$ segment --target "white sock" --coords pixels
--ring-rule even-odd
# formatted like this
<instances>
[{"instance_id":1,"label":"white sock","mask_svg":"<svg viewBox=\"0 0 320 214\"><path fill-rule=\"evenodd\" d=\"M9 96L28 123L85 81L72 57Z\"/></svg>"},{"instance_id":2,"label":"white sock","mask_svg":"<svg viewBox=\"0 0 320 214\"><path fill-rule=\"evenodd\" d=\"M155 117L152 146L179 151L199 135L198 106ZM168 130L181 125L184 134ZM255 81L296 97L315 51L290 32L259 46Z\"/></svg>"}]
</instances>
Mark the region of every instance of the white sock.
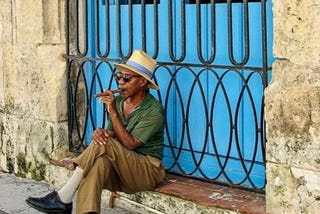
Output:
<instances>
[{"instance_id":1,"label":"white sock","mask_svg":"<svg viewBox=\"0 0 320 214\"><path fill-rule=\"evenodd\" d=\"M71 177L63 187L57 192L60 198L63 203L71 203L74 195L83 177L83 169L76 167L76 168L72 176Z\"/></svg>"}]
</instances>

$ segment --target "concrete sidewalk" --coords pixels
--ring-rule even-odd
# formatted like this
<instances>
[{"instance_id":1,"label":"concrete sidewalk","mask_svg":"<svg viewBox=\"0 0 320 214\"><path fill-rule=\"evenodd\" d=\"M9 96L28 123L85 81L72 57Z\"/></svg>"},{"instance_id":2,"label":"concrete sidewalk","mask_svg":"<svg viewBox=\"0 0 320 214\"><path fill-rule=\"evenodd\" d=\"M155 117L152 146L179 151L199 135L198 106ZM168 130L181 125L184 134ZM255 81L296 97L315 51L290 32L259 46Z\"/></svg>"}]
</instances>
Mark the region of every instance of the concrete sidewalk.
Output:
<instances>
[{"instance_id":1,"label":"concrete sidewalk","mask_svg":"<svg viewBox=\"0 0 320 214\"><path fill-rule=\"evenodd\" d=\"M28 206L25 202L26 198L30 196L43 196L48 193L55 189L55 188L44 182L37 182L30 179L20 178L8 173L4 173L0 171L0 214L36 214L41 213L36 210ZM115 207L111 209L106 206L102 207L102 213L125 214L131 214L136 213L121 208Z\"/></svg>"}]
</instances>

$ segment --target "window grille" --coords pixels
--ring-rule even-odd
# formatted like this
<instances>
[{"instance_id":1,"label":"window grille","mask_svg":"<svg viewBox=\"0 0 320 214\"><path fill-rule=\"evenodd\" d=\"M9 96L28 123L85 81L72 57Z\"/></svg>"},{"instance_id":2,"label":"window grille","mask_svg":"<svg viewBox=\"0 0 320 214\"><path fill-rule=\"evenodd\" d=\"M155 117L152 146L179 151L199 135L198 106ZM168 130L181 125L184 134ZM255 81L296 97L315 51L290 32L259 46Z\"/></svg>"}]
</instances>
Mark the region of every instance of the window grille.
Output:
<instances>
[{"instance_id":1,"label":"window grille","mask_svg":"<svg viewBox=\"0 0 320 214\"><path fill-rule=\"evenodd\" d=\"M272 58L271 47L272 42L271 3L263 0L257 2L243 1L233 4L229 1L202 1L190 0L144 1L140 4L134 1L127 5L123 1L101 0L90 1L84 0L66 0L67 26L67 45L66 50L68 89L69 135L70 150L80 152L85 148L90 140L90 131L97 127L106 127L107 115L102 113L104 107L96 102L93 94L114 87L116 83L111 74L115 71L114 64L126 61L134 49L143 49L158 61L156 76L156 82L162 85L161 78L166 78L167 82L155 95L165 107L167 120L165 142L165 152L172 156L166 165L167 171L208 181L246 188L256 191L264 191L265 183L265 175L255 175L255 169L265 169L265 124L263 114L263 92L270 79ZM241 171L242 176L233 176L233 170L228 167L233 164L237 165L235 169ZM189 159L190 165L179 162L186 153L185 159ZM234 95L234 81L238 84L238 91ZM219 31L221 22L225 23L223 33ZM255 176L263 176L262 181L255 182ZM215 161L214 167L207 163L210 158ZM236 41L240 41L240 48L235 46ZM223 136L218 136L219 132L224 132ZM245 139L244 135L249 135L249 140ZM135 29L138 21L139 31ZM197 109L197 116L192 109ZM102 116L97 118L99 111ZM203 29L204 24L208 27Z\"/></svg>"}]
</instances>

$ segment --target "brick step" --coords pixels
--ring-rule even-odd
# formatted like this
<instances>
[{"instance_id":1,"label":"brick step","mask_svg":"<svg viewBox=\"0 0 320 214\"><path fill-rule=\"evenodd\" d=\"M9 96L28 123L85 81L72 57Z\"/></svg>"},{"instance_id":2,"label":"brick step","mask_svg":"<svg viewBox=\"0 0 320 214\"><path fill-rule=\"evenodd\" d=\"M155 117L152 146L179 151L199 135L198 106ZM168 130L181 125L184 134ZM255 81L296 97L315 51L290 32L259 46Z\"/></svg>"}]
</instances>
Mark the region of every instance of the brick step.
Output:
<instances>
[{"instance_id":1,"label":"brick step","mask_svg":"<svg viewBox=\"0 0 320 214\"><path fill-rule=\"evenodd\" d=\"M121 197L114 199L114 205L118 207L122 207L135 213L154 213L158 214L163 213L225 213L232 214L236 213L259 214L266 214L265 207L265 199L264 194L257 193L239 189L214 184L169 174L167 177L166 181L161 184L153 191L140 192L136 194L130 194L119 193ZM103 191L103 201L104 207L108 205L110 193L109 191Z\"/></svg>"}]
</instances>

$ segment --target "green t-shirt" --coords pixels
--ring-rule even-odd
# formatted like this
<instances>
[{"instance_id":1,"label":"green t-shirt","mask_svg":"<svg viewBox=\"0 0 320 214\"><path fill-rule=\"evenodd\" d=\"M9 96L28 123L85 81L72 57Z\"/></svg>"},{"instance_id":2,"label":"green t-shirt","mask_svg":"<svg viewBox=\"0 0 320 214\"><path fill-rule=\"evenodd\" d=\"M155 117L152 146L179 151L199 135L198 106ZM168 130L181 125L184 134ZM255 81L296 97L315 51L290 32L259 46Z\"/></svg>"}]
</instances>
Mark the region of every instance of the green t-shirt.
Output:
<instances>
[{"instance_id":1,"label":"green t-shirt","mask_svg":"<svg viewBox=\"0 0 320 214\"><path fill-rule=\"evenodd\" d=\"M116 106L118 114L121 119L122 123L128 132L134 137L140 140L142 144L134 149L135 152L144 154L145 155L149 155L161 159L163 158L163 147L164 121L164 116L163 109L161 103L157 100L149 93L142 102L137 106L133 112L132 111L126 119L124 116L123 111L123 107L124 99L120 96L116 96ZM113 126L111 121L109 120L107 129L113 132Z\"/></svg>"}]
</instances>

